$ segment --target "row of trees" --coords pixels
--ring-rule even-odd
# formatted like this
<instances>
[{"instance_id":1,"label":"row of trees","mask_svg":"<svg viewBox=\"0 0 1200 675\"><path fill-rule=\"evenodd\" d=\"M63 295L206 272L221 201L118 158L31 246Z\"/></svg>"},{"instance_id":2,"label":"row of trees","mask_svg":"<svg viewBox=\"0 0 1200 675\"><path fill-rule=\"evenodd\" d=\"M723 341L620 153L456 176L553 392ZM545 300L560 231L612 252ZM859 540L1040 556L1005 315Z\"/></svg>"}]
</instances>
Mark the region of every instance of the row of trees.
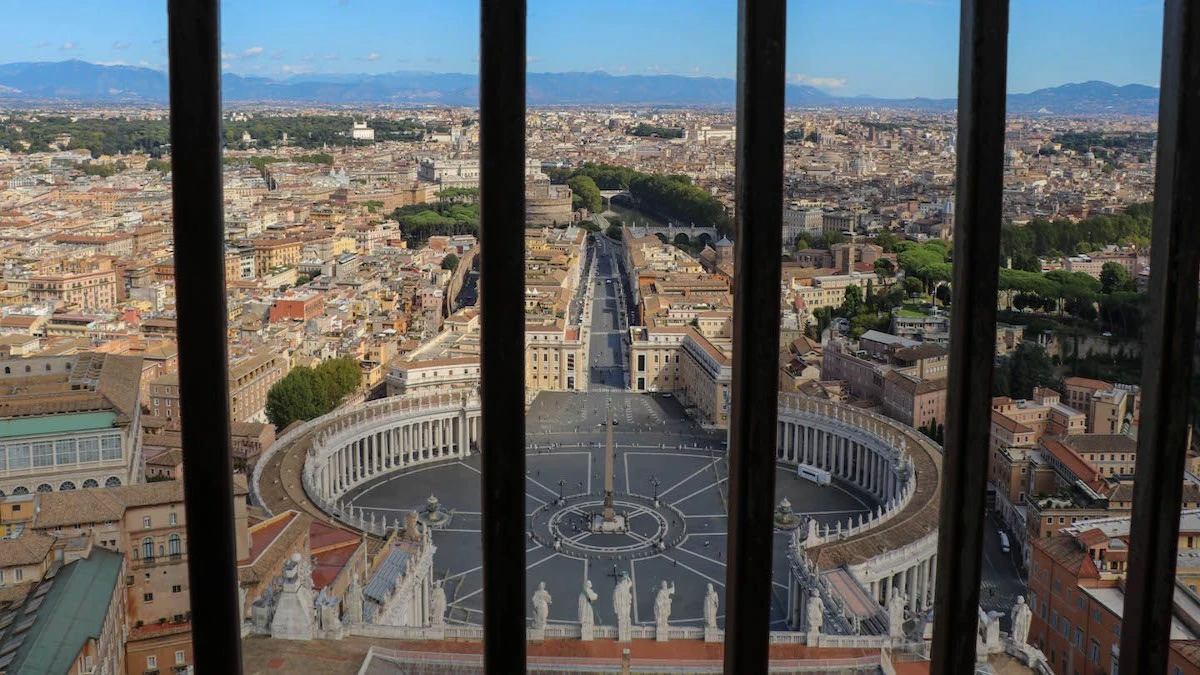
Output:
<instances>
[{"instance_id":1,"label":"row of trees","mask_svg":"<svg viewBox=\"0 0 1200 675\"><path fill-rule=\"evenodd\" d=\"M164 146L169 144L170 129L168 120L143 120L84 118L73 121L68 117L49 116L33 118L13 117L0 128L0 147L15 151L22 151L24 143L28 143L27 153L49 151L56 137L65 134L72 138L66 149L88 149L93 159L103 155L143 153L157 158L161 156Z\"/></svg>"},{"instance_id":2,"label":"row of trees","mask_svg":"<svg viewBox=\"0 0 1200 675\"><path fill-rule=\"evenodd\" d=\"M705 190L692 184L688 176L645 174L627 167L588 163L574 170L551 168L546 171L552 182L572 185L571 181L583 177L589 178L598 190L625 190L634 196L645 209L669 218L697 225L714 227L723 234L732 232L732 222L721 202ZM586 191L590 191L590 186L585 182L578 182Z\"/></svg>"},{"instance_id":3,"label":"row of trees","mask_svg":"<svg viewBox=\"0 0 1200 675\"><path fill-rule=\"evenodd\" d=\"M394 210L391 217L400 223L402 235L411 248L421 248L430 236L468 234L478 236L480 217L479 203L465 203L447 202L443 203L417 204L398 208Z\"/></svg>"},{"instance_id":4,"label":"row of trees","mask_svg":"<svg viewBox=\"0 0 1200 675\"><path fill-rule=\"evenodd\" d=\"M266 416L281 431L296 420L309 420L329 412L338 406L344 397L357 389L361 380L361 370L357 361L347 358L339 358L322 362L314 368L300 366L293 369L269 390L266 405Z\"/></svg>"},{"instance_id":5,"label":"row of trees","mask_svg":"<svg viewBox=\"0 0 1200 675\"><path fill-rule=\"evenodd\" d=\"M574 209L586 208L589 212L596 213L600 212L603 207L603 198L597 185L591 177L584 175L579 175L568 178L567 183L572 191L572 205Z\"/></svg>"},{"instance_id":6,"label":"row of trees","mask_svg":"<svg viewBox=\"0 0 1200 675\"><path fill-rule=\"evenodd\" d=\"M643 122L627 130L627 133L634 136L645 137L656 136L662 138L682 138L684 130L681 128L657 126L648 124Z\"/></svg>"},{"instance_id":7,"label":"row of trees","mask_svg":"<svg viewBox=\"0 0 1200 675\"><path fill-rule=\"evenodd\" d=\"M369 145L371 141L354 140L349 132L354 121L354 117L337 115L256 117L248 120L226 120L223 125L223 134L226 145L232 148L243 148L242 135L246 131L261 145L273 145L282 142L284 132L288 135L288 144L304 148L319 148L326 145L331 146ZM370 121L377 140L421 140L426 127L421 123L411 119L401 120L390 120L377 118Z\"/></svg>"},{"instance_id":8,"label":"row of trees","mask_svg":"<svg viewBox=\"0 0 1200 675\"><path fill-rule=\"evenodd\" d=\"M1030 271L1040 271L1039 257L1055 258L1093 251L1111 244L1149 246L1153 204L1144 203L1131 205L1122 214L1111 216L1103 215L1090 217L1076 222L1065 219L1048 220L1038 217L1023 225L1005 225L1001 232L1001 256L1012 261L1012 268Z\"/></svg>"}]
</instances>

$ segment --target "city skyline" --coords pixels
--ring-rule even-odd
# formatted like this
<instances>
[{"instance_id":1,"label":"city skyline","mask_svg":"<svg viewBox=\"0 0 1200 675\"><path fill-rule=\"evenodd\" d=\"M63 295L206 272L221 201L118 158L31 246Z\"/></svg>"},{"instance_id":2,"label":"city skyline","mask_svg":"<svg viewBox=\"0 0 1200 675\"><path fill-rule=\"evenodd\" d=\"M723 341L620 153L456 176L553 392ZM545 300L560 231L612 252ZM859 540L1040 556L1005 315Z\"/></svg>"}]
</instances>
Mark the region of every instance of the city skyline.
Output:
<instances>
[{"instance_id":1,"label":"city skyline","mask_svg":"<svg viewBox=\"0 0 1200 675\"><path fill-rule=\"evenodd\" d=\"M223 69L234 74L282 77L412 71L477 73L478 9L474 1L419 8L425 20L412 23L415 6L360 0L310 0L289 5L285 16L275 8L241 2L223 2ZM789 3L788 82L806 84L838 96L949 98L956 89L958 6L950 2L907 0L821 4L794 0ZM607 72L613 74L670 74L697 77L734 77L736 2L685 3L671 0L647 7L630 2L558 7L542 2L529 2L529 72ZM1054 3L1053 7L1019 0L1011 7L1009 91L1019 92L1089 80L1157 86L1161 30L1161 7L1150 2ZM116 13L73 0L57 0L36 8L10 7L9 21L25 39L0 44L0 62L53 61L75 58L96 63L166 69L166 15L159 3L140 3L135 10ZM1120 35L1097 50L1095 35ZM580 32L593 34L586 50L579 47Z\"/></svg>"}]
</instances>

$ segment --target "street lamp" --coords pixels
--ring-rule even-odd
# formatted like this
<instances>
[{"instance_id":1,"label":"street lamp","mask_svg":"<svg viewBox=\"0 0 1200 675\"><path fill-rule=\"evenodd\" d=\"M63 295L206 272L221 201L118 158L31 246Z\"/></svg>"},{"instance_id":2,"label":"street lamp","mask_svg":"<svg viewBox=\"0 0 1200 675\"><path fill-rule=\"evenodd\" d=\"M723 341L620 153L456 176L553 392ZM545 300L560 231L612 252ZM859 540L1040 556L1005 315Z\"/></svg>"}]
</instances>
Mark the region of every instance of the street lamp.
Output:
<instances>
[{"instance_id":1,"label":"street lamp","mask_svg":"<svg viewBox=\"0 0 1200 675\"><path fill-rule=\"evenodd\" d=\"M650 476L650 484L652 485L654 493L653 500L654 506L658 508L659 504L657 494L657 490L661 482L654 476Z\"/></svg>"},{"instance_id":2,"label":"street lamp","mask_svg":"<svg viewBox=\"0 0 1200 675\"><path fill-rule=\"evenodd\" d=\"M560 486L559 503L560 505L564 503L565 499L563 495L563 489L566 483L565 479L560 479L558 482L559 488Z\"/></svg>"}]
</instances>

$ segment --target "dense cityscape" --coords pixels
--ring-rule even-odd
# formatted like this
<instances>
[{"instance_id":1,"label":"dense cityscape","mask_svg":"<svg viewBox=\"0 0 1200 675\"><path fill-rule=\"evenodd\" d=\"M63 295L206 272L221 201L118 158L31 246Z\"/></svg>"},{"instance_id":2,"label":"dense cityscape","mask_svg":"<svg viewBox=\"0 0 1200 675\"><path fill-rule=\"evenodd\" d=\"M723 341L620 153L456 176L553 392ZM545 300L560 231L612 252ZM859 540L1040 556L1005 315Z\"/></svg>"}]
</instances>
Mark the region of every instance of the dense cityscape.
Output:
<instances>
[{"instance_id":1,"label":"dense cityscape","mask_svg":"<svg viewBox=\"0 0 1200 675\"><path fill-rule=\"evenodd\" d=\"M425 100L395 101L355 78L257 80L229 74L222 132L228 391L232 458L238 594L245 671L334 673L483 672L481 453L490 450L481 429L480 112L454 73L406 73ZM530 74L524 179L524 310L524 359L526 499L526 629L530 672L720 672L725 623L732 403L737 119L720 90L656 71L615 95L605 73ZM151 68L67 61L0 66L0 673L194 673L184 464L182 429L175 266L172 153L170 112ZM779 672L929 673L943 476L956 229L957 112L943 100L838 97L811 87L790 92L785 117L781 250L754 253L781 257L776 476L770 615L770 656ZM1156 89L1089 82L1009 95L990 437L987 504L978 626L961 629L976 645L978 673L1117 673L1137 457L1157 143ZM1200 675L1200 442L1191 440L1184 476L1170 642L1170 673ZM228 69L264 54L256 47L221 54ZM833 79L789 75L789 86L843 87ZM658 82L661 103L631 103Z\"/></svg>"}]
</instances>

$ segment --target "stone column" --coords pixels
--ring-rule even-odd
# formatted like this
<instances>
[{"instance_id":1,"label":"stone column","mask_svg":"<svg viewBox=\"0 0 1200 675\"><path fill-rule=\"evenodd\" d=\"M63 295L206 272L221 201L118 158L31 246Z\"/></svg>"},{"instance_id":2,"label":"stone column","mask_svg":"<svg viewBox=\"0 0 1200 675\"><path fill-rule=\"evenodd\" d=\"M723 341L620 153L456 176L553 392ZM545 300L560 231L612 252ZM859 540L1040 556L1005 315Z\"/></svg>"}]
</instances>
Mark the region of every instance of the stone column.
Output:
<instances>
[{"instance_id":1,"label":"stone column","mask_svg":"<svg viewBox=\"0 0 1200 675\"><path fill-rule=\"evenodd\" d=\"M920 589L919 570L919 564L909 568L907 572L909 576L908 604L910 611L915 611L917 606L917 597Z\"/></svg>"}]
</instances>

